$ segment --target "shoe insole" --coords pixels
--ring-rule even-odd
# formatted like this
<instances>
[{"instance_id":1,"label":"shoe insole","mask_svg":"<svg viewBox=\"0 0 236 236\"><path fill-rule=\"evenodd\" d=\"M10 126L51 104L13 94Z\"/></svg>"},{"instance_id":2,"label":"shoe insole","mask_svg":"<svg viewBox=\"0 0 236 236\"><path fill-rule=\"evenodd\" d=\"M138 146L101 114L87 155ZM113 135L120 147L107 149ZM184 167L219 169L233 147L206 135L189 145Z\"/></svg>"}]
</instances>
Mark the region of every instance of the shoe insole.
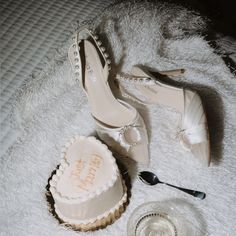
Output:
<instances>
[{"instance_id":1,"label":"shoe insole","mask_svg":"<svg viewBox=\"0 0 236 236\"><path fill-rule=\"evenodd\" d=\"M103 68L102 63L97 50L93 44L89 40L84 40L83 43L84 54L85 60L81 59L82 63L84 67L82 70L84 71L84 82L90 106L91 106L92 114L96 119L110 126L119 127L132 123L136 115L135 110L130 107L124 105L119 102L114 96L111 91L107 80L108 74L107 63Z\"/></svg>"},{"instance_id":2,"label":"shoe insole","mask_svg":"<svg viewBox=\"0 0 236 236\"><path fill-rule=\"evenodd\" d=\"M165 105L173 108L179 112L182 113L184 112L184 93L182 88L177 88L173 86L167 85L157 80L156 81L158 82L154 85L141 85L137 84L136 86L142 94L142 95L146 97L148 103ZM138 67L133 67L132 72L133 75L138 76L151 77L149 74Z\"/></svg>"}]
</instances>

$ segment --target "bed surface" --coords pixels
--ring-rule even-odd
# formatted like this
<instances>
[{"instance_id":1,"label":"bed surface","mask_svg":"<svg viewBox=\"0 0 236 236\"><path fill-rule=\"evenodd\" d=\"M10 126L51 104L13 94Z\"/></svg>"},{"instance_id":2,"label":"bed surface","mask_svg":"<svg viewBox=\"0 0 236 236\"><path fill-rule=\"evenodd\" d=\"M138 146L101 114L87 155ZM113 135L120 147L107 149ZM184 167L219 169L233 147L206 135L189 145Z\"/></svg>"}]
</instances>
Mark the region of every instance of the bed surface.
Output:
<instances>
[{"instance_id":1,"label":"bed surface","mask_svg":"<svg viewBox=\"0 0 236 236\"><path fill-rule=\"evenodd\" d=\"M11 110L16 92L26 80L34 73L35 74L43 68L46 58L50 58L54 53L55 49L59 47L69 36L73 30L74 22L79 22L92 19L101 11L114 1L108 0L101 0L97 1L89 0L84 1L82 0L77 1L69 0L62 1L60 0L27 0L11 0L5 1L1 0L0 24L1 26L0 34L1 42L1 79L0 84L1 94L0 101L1 113L0 117L1 137L0 144L1 148L0 155L4 153L14 142L17 136L16 132L12 131L11 116Z\"/></svg>"}]
</instances>

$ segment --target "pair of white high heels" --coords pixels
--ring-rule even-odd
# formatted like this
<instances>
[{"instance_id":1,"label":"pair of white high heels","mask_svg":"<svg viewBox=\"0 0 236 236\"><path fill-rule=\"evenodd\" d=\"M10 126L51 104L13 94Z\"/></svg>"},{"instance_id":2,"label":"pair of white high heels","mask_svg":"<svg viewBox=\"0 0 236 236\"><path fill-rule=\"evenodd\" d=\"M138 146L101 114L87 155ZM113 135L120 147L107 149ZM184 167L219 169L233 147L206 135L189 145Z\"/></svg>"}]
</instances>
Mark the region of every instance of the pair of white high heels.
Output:
<instances>
[{"instance_id":1,"label":"pair of white high heels","mask_svg":"<svg viewBox=\"0 0 236 236\"><path fill-rule=\"evenodd\" d=\"M148 142L148 137L144 121L136 109L126 102L115 98L108 83L108 78L111 62L102 44L97 35L90 30L85 29L77 33L73 38L73 43L69 49L68 56L77 80L78 80L85 91L91 108L91 112L96 124L97 135L110 147L121 154L129 157L142 164L148 165L149 161ZM161 82L149 72L145 71L139 67L133 67L131 75L121 75L116 78L123 96L128 97L143 104L161 104L173 107L182 114L182 122L180 131L178 132L181 144L187 149L191 151L206 167L210 162L210 154L209 139L207 123L205 114L201 100L198 94L189 90L168 85ZM126 92L122 83L135 83L134 87L142 94L142 98L138 98ZM184 72L178 70L161 72L159 74L169 75L173 75Z\"/></svg>"}]
</instances>

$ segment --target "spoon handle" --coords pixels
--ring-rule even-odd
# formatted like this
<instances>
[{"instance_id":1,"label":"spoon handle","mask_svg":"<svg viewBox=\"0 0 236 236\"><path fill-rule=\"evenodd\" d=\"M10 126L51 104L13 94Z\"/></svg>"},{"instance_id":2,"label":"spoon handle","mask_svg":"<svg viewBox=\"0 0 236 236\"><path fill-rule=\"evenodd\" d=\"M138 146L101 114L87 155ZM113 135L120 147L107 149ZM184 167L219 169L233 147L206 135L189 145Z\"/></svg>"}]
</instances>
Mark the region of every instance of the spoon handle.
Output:
<instances>
[{"instance_id":1,"label":"spoon handle","mask_svg":"<svg viewBox=\"0 0 236 236\"><path fill-rule=\"evenodd\" d=\"M206 194L203 192L198 191L184 188L179 187L166 183L162 183L164 184L175 188L180 190L193 196L198 198L203 199L206 197Z\"/></svg>"}]
</instances>

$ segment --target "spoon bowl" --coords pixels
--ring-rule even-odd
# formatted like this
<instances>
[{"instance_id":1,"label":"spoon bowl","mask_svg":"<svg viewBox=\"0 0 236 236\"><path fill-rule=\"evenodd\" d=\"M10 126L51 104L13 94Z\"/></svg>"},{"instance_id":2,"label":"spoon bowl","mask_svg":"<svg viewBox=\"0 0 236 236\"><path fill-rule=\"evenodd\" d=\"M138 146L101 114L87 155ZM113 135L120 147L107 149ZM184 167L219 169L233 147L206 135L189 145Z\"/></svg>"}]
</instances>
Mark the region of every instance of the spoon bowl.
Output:
<instances>
[{"instance_id":1,"label":"spoon bowl","mask_svg":"<svg viewBox=\"0 0 236 236\"><path fill-rule=\"evenodd\" d=\"M157 175L154 174L154 173L147 171L143 171L139 173L139 177L141 181L148 185L155 185L159 183L163 183L161 182L160 182L157 176Z\"/></svg>"}]
</instances>

